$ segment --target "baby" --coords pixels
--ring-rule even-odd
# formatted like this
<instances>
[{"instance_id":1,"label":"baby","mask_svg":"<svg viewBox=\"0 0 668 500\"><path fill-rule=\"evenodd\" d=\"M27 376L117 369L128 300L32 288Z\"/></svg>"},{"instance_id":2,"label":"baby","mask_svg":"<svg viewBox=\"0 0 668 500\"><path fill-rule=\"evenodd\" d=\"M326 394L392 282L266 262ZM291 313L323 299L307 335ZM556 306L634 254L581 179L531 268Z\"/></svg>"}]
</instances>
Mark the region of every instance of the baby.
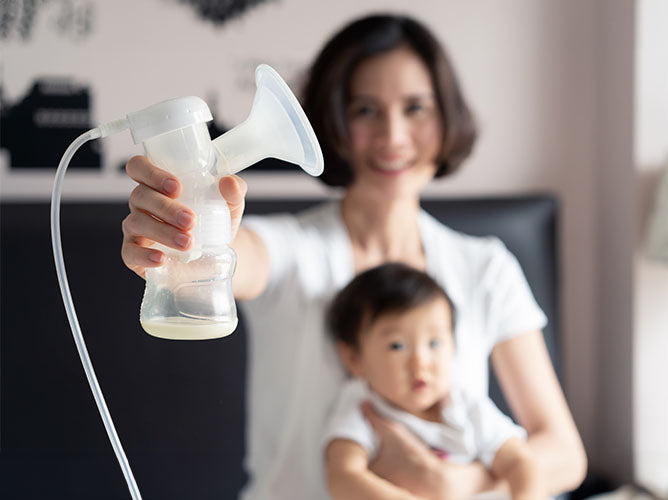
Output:
<instances>
[{"instance_id":1,"label":"baby","mask_svg":"<svg viewBox=\"0 0 668 500\"><path fill-rule=\"evenodd\" d=\"M544 497L537 469L525 443L526 432L498 410L489 398L474 398L453 388L450 372L455 346L453 305L444 290L426 274L402 264L386 264L361 273L336 296L329 311L328 322L342 361L354 378L348 381L341 391L326 429L324 443L328 487L333 499L376 498L418 498L374 474L369 468L380 445L370 425L364 418L359 405L369 400L382 416L402 423L444 460L461 463L479 460L495 477L507 480L513 499L535 499Z\"/></svg>"}]
</instances>

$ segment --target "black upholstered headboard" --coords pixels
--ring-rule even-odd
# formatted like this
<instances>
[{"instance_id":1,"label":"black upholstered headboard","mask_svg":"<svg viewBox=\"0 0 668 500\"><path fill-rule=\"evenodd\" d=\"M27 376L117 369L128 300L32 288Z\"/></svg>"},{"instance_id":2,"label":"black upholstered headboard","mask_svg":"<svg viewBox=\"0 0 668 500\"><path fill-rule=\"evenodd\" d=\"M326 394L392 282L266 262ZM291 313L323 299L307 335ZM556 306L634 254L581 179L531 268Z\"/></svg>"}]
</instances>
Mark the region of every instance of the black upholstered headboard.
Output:
<instances>
[{"instance_id":1,"label":"black upholstered headboard","mask_svg":"<svg viewBox=\"0 0 668 500\"><path fill-rule=\"evenodd\" d=\"M197 342L166 341L144 334L138 321L143 282L123 266L120 257L120 223L128 211L126 203L63 204L62 210L62 237L69 282L88 349L119 435L144 498L205 500L235 497L246 480L242 462L244 446L246 340L243 328L225 339ZM70 333L58 287L51 251L48 204L3 203L0 210L1 249L0 258L0 499L117 499L130 497L93 400ZM499 236L518 258L540 305L551 320L544 334L558 369L558 296L556 258L556 201L548 195L497 199L424 201L424 208L453 228L472 234ZM314 201L248 201L247 212L260 213L302 209Z\"/></svg>"}]
</instances>

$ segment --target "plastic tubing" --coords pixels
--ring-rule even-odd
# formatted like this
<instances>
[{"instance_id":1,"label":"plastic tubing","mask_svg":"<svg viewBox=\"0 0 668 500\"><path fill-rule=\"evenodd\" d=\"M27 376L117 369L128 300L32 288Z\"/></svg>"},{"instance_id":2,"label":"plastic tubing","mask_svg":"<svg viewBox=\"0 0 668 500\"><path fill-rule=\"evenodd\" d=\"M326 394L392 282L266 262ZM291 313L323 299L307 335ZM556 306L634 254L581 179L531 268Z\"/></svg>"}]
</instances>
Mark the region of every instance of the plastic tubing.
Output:
<instances>
[{"instance_id":1,"label":"plastic tubing","mask_svg":"<svg viewBox=\"0 0 668 500\"><path fill-rule=\"evenodd\" d=\"M97 128L89 130L75 139L64 153L56 172L52 194L50 215L52 244L56 270L66 312L77 349L92 392L110 441L126 481L133 500L141 500L141 496L108 410L89 357L73 303L66 274L62 249L60 229L60 204L63 178L71 159L78 149L87 141L106 136L128 128L127 120L122 119L102 125Z\"/></svg>"}]
</instances>

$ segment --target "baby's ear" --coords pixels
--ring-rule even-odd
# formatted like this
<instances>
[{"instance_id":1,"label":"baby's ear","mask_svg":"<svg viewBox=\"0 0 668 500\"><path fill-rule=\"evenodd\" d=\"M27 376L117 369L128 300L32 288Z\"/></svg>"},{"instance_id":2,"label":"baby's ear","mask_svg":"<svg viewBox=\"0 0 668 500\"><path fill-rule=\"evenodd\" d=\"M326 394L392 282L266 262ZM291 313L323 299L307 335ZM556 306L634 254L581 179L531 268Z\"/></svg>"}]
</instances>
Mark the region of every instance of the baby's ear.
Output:
<instances>
[{"instance_id":1,"label":"baby's ear","mask_svg":"<svg viewBox=\"0 0 668 500\"><path fill-rule=\"evenodd\" d=\"M339 341L337 343L337 351L342 362L350 374L356 377L361 376L361 370L359 360L360 355L357 348L346 343Z\"/></svg>"}]
</instances>

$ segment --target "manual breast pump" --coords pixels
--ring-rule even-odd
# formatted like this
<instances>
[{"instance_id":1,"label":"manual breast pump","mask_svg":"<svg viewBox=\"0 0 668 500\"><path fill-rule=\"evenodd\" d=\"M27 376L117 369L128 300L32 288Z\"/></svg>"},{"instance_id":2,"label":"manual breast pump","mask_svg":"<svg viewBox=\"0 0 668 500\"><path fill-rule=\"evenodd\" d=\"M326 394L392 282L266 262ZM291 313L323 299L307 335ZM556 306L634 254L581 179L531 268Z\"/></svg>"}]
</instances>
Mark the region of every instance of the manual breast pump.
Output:
<instances>
[{"instance_id":1,"label":"manual breast pump","mask_svg":"<svg viewBox=\"0 0 668 500\"><path fill-rule=\"evenodd\" d=\"M141 495L115 429L90 360L76 314L66 274L60 231L60 204L65 173L74 154L86 142L130 129L135 143L143 143L146 154L153 163L177 176L181 181L183 190L179 199L195 211L197 219L193 230L193 244L190 251L178 251L162 246L167 258L163 266L146 270L146 286L140 313L140 321L145 331L154 336L171 339L209 339L222 337L232 333L238 324L231 282L237 258L229 245L231 237L229 208L217 190L219 178L239 171L267 157L273 157L300 165L307 173L316 176L323 172L323 156L313 130L297 100L280 76L269 66L263 64L257 67L255 74L257 90L249 117L241 124L212 141L205 123L213 119L206 103L197 97L186 97L165 101L86 131L73 141L63 155L55 175L50 214L52 245L57 276L68 319L80 358L104 425L133 499L141 500Z\"/></svg>"},{"instance_id":2,"label":"manual breast pump","mask_svg":"<svg viewBox=\"0 0 668 500\"><path fill-rule=\"evenodd\" d=\"M178 251L159 245L166 256L163 266L146 269L146 286L140 312L140 322L145 331L154 336L171 339L209 339L223 337L233 332L238 324L231 284L237 257L230 247L230 215L227 204L218 191L217 182L220 177L235 173L267 157L273 157L300 165L307 173L316 176L323 171L322 153L312 128L293 94L277 73L267 65L260 65L255 73L257 89L252 109L246 121L212 141L206 125L212 118L207 103L196 97L184 97L166 101L127 115L134 143L143 143L147 157L156 165L177 176L183 188L179 199L196 213L196 223L192 230L193 244L189 251Z\"/></svg>"}]
</instances>

